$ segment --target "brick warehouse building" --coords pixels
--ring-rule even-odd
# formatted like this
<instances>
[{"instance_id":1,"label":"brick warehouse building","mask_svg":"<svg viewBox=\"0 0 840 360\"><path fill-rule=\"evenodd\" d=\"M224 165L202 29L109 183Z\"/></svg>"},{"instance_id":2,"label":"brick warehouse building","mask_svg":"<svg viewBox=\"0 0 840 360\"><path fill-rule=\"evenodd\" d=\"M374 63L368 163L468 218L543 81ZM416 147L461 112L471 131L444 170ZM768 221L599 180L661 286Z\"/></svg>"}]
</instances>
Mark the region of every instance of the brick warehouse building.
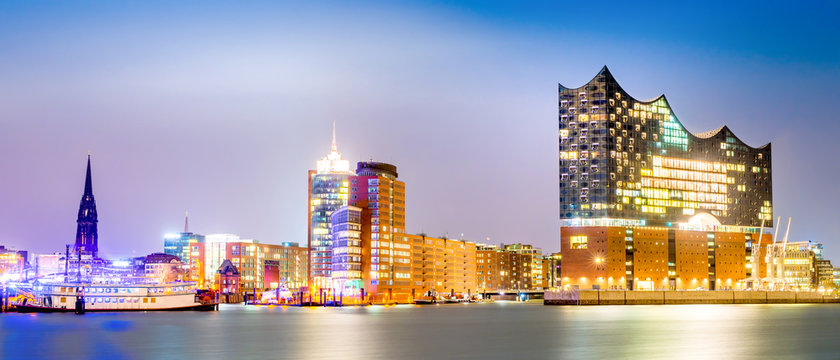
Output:
<instances>
[{"instance_id":1,"label":"brick warehouse building","mask_svg":"<svg viewBox=\"0 0 840 360\"><path fill-rule=\"evenodd\" d=\"M766 277L766 246L772 242L772 235L761 232L762 227L773 227L770 144L755 148L746 145L725 126L713 131L695 135L687 131L677 119L664 96L648 101L640 101L628 96L605 67L590 82L578 88L559 87L559 143L562 276L561 283L563 287L630 289L714 289L751 287L757 278Z\"/></svg>"}]
</instances>

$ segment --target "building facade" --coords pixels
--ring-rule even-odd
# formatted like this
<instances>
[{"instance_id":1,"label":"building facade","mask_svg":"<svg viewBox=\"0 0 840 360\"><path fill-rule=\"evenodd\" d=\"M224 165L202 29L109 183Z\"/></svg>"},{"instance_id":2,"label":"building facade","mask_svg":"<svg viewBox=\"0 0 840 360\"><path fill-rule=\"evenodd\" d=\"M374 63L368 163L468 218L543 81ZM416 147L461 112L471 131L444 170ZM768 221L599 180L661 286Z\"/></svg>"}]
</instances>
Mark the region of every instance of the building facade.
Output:
<instances>
[{"instance_id":1,"label":"building facade","mask_svg":"<svg viewBox=\"0 0 840 360\"><path fill-rule=\"evenodd\" d=\"M368 276L364 280L364 288L366 296L374 301L388 302L411 297L411 243L403 236L394 236L404 234L405 224L405 183L397 179L398 175L396 166L378 162L358 162L355 176L350 177L350 204L361 209L361 234L360 234L362 257L370 260L362 262L362 273Z\"/></svg>"},{"instance_id":2,"label":"building facade","mask_svg":"<svg viewBox=\"0 0 840 360\"><path fill-rule=\"evenodd\" d=\"M18 280L22 279L22 274L26 268L28 253L27 251L14 250L5 248L5 246L0 246L0 277L4 280Z\"/></svg>"},{"instance_id":3,"label":"building facade","mask_svg":"<svg viewBox=\"0 0 840 360\"><path fill-rule=\"evenodd\" d=\"M552 256L543 256L540 249L527 244L502 244L501 246L489 245L479 245L477 249L476 262L476 283L478 292L500 292L537 291L558 286L556 282L557 258Z\"/></svg>"},{"instance_id":4,"label":"building facade","mask_svg":"<svg viewBox=\"0 0 840 360\"><path fill-rule=\"evenodd\" d=\"M217 269L213 278L215 284L213 288L223 294L239 294L242 290L240 287L241 283L240 279L241 279L239 271L231 261L225 260L220 265L218 269Z\"/></svg>"},{"instance_id":5,"label":"building facade","mask_svg":"<svg viewBox=\"0 0 840 360\"><path fill-rule=\"evenodd\" d=\"M833 281L835 289L840 289L840 267L835 267L833 270Z\"/></svg>"},{"instance_id":6,"label":"building facade","mask_svg":"<svg viewBox=\"0 0 840 360\"><path fill-rule=\"evenodd\" d=\"M774 283L780 283L787 287L803 290L813 289L819 287L820 277L818 266L818 262L822 261L822 244L810 241L801 241L797 242L778 243L774 244L774 250L770 257L770 271L767 278ZM826 266L825 262L820 266ZM826 265L831 266L829 261Z\"/></svg>"},{"instance_id":7,"label":"building facade","mask_svg":"<svg viewBox=\"0 0 840 360\"><path fill-rule=\"evenodd\" d=\"M166 234L164 237L164 254L175 256L179 258L190 279L197 282L197 277L192 277L193 273L189 271L192 263L194 262L192 258L192 245L198 243L204 243L205 239L204 235L193 233L189 231L189 226L188 214L185 215L185 222L184 231L180 233Z\"/></svg>"},{"instance_id":8,"label":"building facade","mask_svg":"<svg viewBox=\"0 0 840 360\"><path fill-rule=\"evenodd\" d=\"M545 282L544 289L550 289L559 287L561 284L561 261L562 257L560 253L558 252L552 254L543 256L543 263Z\"/></svg>"},{"instance_id":9,"label":"building facade","mask_svg":"<svg viewBox=\"0 0 840 360\"><path fill-rule=\"evenodd\" d=\"M411 281L410 285L411 299L432 294L447 296L458 294L468 296L476 293L476 275L477 245L471 242L460 240L429 237L423 234L413 235L396 235L402 237L411 244Z\"/></svg>"},{"instance_id":10,"label":"building facade","mask_svg":"<svg viewBox=\"0 0 840 360\"><path fill-rule=\"evenodd\" d=\"M815 274L816 272L815 285L816 287L825 289L828 288L832 288L834 285L834 269L832 265L830 260L824 259L817 259L815 262Z\"/></svg>"},{"instance_id":11,"label":"building facade","mask_svg":"<svg viewBox=\"0 0 840 360\"><path fill-rule=\"evenodd\" d=\"M205 237L205 243L193 243L191 247L192 251L191 257L190 272L197 280L199 288L209 288L214 285L214 277L218 269L225 260L230 261L237 269L240 278L238 287L242 292L261 291L276 288L282 285L291 290L297 290L307 285L307 271L309 267L308 255L310 251L305 247L301 247L298 243L262 244L255 240L249 239L241 239L238 235L228 234L210 234Z\"/></svg>"},{"instance_id":12,"label":"building facade","mask_svg":"<svg viewBox=\"0 0 840 360\"><path fill-rule=\"evenodd\" d=\"M331 287L332 253L332 241L330 217L333 211L348 204L349 188L348 178L354 174L350 170L350 162L342 159L337 147L335 136L335 124L333 124L333 133L331 151L327 156L317 162L317 170L310 170L308 176L308 246L310 250L309 283L310 288L314 290Z\"/></svg>"},{"instance_id":13,"label":"building facade","mask_svg":"<svg viewBox=\"0 0 840 360\"><path fill-rule=\"evenodd\" d=\"M476 247L474 243L457 240L433 238L425 235L405 234L405 183L399 180L396 165L376 162L359 162L355 175L349 178L350 188L349 205L336 210L332 214L333 253L332 268L333 289L343 296L344 302L408 303L425 294L471 294L475 292L475 273Z\"/></svg>"},{"instance_id":14,"label":"building facade","mask_svg":"<svg viewBox=\"0 0 840 360\"><path fill-rule=\"evenodd\" d=\"M351 297L360 295L364 285L362 273L362 215L363 209L353 206L345 206L333 211L331 218L333 242L332 243L332 289L337 289L341 295Z\"/></svg>"},{"instance_id":15,"label":"building facade","mask_svg":"<svg viewBox=\"0 0 840 360\"><path fill-rule=\"evenodd\" d=\"M146 256L143 262L144 272L144 276L148 278L154 279L159 283L166 283L178 281L188 281L188 269L184 267L182 261L178 256L161 253L155 253Z\"/></svg>"},{"instance_id":16,"label":"building facade","mask_svg":"<svg viewBox=\"0 0 840 360\"><path fill-rule=\"evenodd\" d=\"M584 288L651 289L711 289L749 287L767 273L763 254L773 237L763 233L762 227L773 227L770 144L755 149L742 142L725 126L713 131L694 135L687 131L676 117L664 96L648 101L638 101L623 90L605 66L589 83L577 88L559 87L559 139L561 250L563 255L561 267L563 285Z\"/></svg>"}]
</instances>

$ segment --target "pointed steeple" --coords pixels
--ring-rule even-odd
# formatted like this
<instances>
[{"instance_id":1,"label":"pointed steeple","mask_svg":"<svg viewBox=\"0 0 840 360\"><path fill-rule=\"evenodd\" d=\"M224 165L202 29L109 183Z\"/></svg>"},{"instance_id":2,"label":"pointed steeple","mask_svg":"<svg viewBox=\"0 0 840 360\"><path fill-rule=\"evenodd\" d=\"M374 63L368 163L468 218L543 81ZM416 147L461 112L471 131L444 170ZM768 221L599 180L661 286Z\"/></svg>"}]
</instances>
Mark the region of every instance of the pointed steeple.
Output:
<instances>
[{"instance_id":1,"label":"pointed steeple","mask_svg":"<svg viewBox=\"0 0 840 360\"><path fill-rule=\"evenodd\" d=\"M335 128L335 121L333 121L332 136L331 152L336 153L337 153L336 131Z\"/></svg>"},{"instance_id":2,"label":"pointed steeple","mask_svg":"<svg viewBox=\"0 0 840 360\"><path fill-rule=\"evenodd\" d=\"M88 195L92 196L93 192L92 189L91 168L91 154L89 150L88 155L87 166L84 193L85 196Z\"/></svg>"},{"instance_id":3,"label":"pointed steeple","mask_svg":"<svg viewBox=\"0 0 840 360\"><path fill-rule=\"evenodd\" d=\"M189 233L189 225L188 212L189 211L185 212L185 220L184 233Z\"/></svg>"},{"instance_id":4,"label":"pointed steeple","mask_svg":"<svg viewBox=\"0 0 840 360\"><path fill-rule=\"evenodd\" d=\"M92 187L91 160L91 156L89 151L87 162L84 192L80 202L77 221L77 230L74 248L74 253L85 255L89 255L93 258L96 258L98 254L98 228L97 230L98 217Z\"/></svg>"}]
</instances>

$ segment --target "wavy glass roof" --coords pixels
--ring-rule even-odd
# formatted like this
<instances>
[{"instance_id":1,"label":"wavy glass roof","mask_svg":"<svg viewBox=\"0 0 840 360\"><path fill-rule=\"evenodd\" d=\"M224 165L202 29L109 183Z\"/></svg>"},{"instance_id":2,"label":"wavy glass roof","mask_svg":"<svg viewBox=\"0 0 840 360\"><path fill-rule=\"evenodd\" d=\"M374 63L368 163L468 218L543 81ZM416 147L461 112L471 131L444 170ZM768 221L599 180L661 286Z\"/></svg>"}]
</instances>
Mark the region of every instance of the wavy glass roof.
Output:
<instances>
[{"instance_id":1,"label":"wavy glass roof","mask_svg":"<svg viewBox=\"0 0 840 360\"><path fill-rule=\"evenodd\" d=\"M593 79L586 84L576 88L572 88L566 87L561 84L559 85L561 90L565 89L572 90L584 90L590 85L597 82L602 75L606 78L606 82L613 82L627 98L635 102L646 105L653 105L665 107L669 109L673 121L689 136L696 139L708 139L717 137L722 138L730 137L735 139L739 145L742 145L752 149L764 149L770 146L770 143L757 147L750 146L741 140L725 125L710 131L694 134L687 130L678 119L674 113L664 93L650 100L639 100L628 93L620 86L611 73L606 64Z\"/></svg>"}]
</instances>

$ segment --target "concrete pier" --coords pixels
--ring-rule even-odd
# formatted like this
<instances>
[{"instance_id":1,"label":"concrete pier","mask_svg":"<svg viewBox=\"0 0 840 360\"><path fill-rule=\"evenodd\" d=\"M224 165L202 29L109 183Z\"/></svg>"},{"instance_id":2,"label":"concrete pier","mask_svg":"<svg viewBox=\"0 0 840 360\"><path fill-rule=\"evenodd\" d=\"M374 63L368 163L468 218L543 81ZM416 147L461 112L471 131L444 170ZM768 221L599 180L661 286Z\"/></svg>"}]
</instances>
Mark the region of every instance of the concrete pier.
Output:
<instances>
[{"instance_id":1,"label":"concrete pier","mask_svg":"<svg viewBox=\"0 0 840 360\"><path fill-rule=\"evenodd\" d=\"M666 305L689 304L773 304L796 303L840 303L840 297L832 295L826 295L816 292L774 291L738 291L730 290L708 291L633 291L611 290L570 290L566 291L546 291L544 305Z\"/></svg>"}]
</instances>

